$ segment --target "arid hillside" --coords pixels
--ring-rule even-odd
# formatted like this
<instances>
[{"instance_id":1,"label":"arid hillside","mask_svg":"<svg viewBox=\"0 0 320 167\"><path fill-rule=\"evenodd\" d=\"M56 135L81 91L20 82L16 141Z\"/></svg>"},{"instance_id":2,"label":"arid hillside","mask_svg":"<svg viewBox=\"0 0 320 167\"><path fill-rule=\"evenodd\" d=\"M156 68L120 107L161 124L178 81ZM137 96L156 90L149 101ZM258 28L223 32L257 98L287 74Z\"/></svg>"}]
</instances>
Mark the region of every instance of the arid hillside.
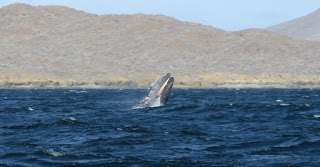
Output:
<instances>
[{"instance_id":1,"label":"arid hillside","mask_svg":"<svg viewBox=\"0 0 320 167\"><path fill-rule=\"evenodd\" d=\"M283 35L285 35L297 38L308 40L316 41L320 42L320 9L318 9L318 10L312 13L302 17L286 22L273 26L267 28L267 30L273 31Z\"/></svg>"},{"instance_id":2,"label":"arid hillside","mask_svg":"<svg viewBox=\"0 0 320 167\"><path fill-rule=\"evenodd\" d=\"M204 25L176 20L167 16L138 14L132 15L95 15L60 6L40 6L36 7L23 4L13 4L0 9L0 87L72 87L76 86L89 87L146 87L148 83L165 73L170 72L175 78L175 87L316 87L320 87L320 42L315 42L295 39L264 30L256 29L251 29L235 32L229 32Z\"/></svg>"}]
</instances>

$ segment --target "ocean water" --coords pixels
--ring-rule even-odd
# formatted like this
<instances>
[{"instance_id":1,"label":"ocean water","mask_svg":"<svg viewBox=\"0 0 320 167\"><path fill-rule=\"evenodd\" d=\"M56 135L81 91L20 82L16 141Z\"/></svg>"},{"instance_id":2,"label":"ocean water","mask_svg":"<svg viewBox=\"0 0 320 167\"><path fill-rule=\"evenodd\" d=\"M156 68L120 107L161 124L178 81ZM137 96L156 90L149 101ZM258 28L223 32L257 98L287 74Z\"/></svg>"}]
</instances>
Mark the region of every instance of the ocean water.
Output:
<instances>
[{"instance_id":1,"label":"ocean water","mask_svg":"<svg viewBox=\"0 0 320 167\"><path fill-rule=\"evenodd\" d=\"M81 89L75 90L62 89L58 90L51 89L45 90L21 89L19 90L0 90L0 166L130 166L316 166L320 165L320 90L312 89L173 89L167 105L162 107L139 109L130 109L143 98L147 90L142 89L130 90L85 90Z\"/></svg>"}]
</instances>

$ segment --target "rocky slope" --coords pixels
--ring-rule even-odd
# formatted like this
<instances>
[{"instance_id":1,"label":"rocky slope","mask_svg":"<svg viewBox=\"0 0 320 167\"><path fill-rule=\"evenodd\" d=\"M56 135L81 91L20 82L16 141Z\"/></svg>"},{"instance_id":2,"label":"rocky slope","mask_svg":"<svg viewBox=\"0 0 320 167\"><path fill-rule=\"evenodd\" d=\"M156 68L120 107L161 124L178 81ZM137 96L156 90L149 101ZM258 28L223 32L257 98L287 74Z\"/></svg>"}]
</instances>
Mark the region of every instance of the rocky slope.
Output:
<instances>
[{"instance_id":1,"label":"rocky slope","mask_svg":"<svg viewBox=\"0 0 320 167\"><path fill-rule=\"evenodd\" d=\"M60 6L43 6L35 7L23 4L13 4L0 9L0 87L83 87L146 87L152 81L164 73L171 72L175 79L175 87L293 87L320 87L320 43L316 42L295 39L264 30L252 29L235 32L228 32L208 26L187 22L182 22L166 16L138 14L132 15L95 15Z\"/></svg>"},{"instance_id":2,"label":"rocky slope","mask_svg":"<svg viewBox=\"0 0 320 167\"><path fill-rule=\"evenodd\" d=\"M297 38L308 40L316 41L320 42L320 9L318 9L318 10L312 13L302 17L286 22L273 26L267 28L267 30L273 31L283 35L285 35Z\"/></svg>"}]
</instances>

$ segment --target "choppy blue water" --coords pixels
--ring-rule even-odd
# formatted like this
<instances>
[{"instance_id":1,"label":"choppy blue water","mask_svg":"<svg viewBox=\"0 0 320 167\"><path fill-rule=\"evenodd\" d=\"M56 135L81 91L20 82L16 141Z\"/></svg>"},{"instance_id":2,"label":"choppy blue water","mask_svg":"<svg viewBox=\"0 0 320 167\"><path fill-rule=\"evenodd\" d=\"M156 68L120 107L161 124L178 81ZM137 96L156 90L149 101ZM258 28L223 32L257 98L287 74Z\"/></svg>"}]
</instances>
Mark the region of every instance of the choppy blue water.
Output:
<instances>
[{"instance_id":1,"label":"choppy blue water","mask_svg":"<svg viewBox=\"0 0 320 167\"><path fill-rule=\"evenodd\" d=\"M173 89L167 105L168 106L135 110L130 109L144 97L146 90L69 90L0 90L0 166L66 166L70 165L103 166L319 166L320 159L320 90L258 89Z\"/></svg>"}]
</instances>

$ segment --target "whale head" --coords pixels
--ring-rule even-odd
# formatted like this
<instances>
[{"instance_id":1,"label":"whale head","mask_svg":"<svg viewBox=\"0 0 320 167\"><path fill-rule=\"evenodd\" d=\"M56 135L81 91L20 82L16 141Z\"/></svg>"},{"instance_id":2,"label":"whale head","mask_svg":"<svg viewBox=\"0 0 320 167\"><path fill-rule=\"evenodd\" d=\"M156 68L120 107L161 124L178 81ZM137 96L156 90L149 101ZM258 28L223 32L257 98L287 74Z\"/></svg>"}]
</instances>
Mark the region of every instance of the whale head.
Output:
<instances>
[{"instance_id":1,"label":"whale head","mask_svg":"<svg viewBox=\"0 0 320 167\"><path fill-rule=\"evenodd\" d=\"M155 107L162 106L166 105L167 102L170 94L170 92L174 83L174 78L170 76L172 75L169 73L168 73L161 77L150 85L150 88L145 98L142 100L140 102L135 108Z\"/></svg>"}]
</instances>

